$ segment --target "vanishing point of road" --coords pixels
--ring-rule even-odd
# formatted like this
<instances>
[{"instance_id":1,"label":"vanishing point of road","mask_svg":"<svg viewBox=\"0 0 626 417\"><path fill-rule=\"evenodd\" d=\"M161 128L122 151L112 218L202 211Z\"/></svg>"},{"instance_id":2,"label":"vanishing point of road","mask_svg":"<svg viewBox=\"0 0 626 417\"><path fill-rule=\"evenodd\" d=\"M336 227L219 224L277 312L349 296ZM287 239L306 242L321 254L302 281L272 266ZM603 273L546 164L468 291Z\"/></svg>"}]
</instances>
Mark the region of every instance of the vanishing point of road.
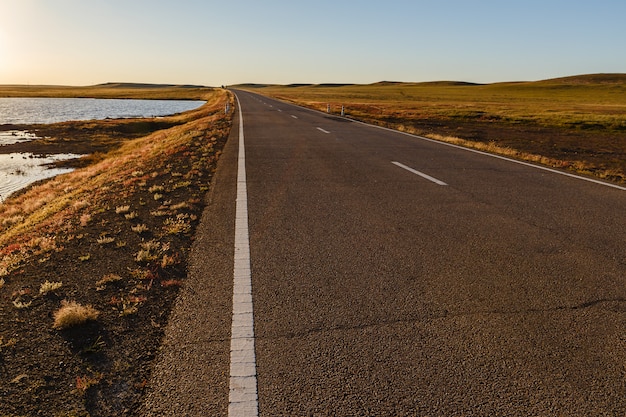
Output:
<instances>
[{"instance_id":1,"label":"vanishing point of road","mask_svg":"<svg viewBox=\"0 0 626 417\"><path fill-rule=\"evenodd\" d=\"M240 104L231 136L220 160L193 250L189 280L174 309L143 410L144 416L617 416L626 415L626 188L597 182L315 112L247 92L236 91Z\"/></svg>"}]
</instances>

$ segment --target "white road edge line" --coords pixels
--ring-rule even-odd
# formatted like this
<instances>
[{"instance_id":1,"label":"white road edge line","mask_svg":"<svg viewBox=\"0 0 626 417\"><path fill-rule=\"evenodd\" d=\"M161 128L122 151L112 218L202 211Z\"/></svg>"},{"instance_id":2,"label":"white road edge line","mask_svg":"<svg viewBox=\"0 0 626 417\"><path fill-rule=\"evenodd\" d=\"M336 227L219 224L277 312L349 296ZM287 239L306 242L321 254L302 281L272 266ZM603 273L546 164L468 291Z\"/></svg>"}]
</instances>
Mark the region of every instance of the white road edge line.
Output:
<instances>
[{"instance_id":1,"label":"white road edge line","mask_svg":"<svg viewBox=\"0 0 626 417\"><path fill-rule=\"evenodd\" d=\"M356 123L366 126L388 131L441 145L479 154L490 157L514 163L568 177L593 183L621 190L626 192L626 187L578 175L523 161L514 159L499 155L485 152L478 150L428 138L421 136L384 127L368 124L367 123L355 120L350 120Z\"/></svg>"},{"instance_id":2,"label":"white road edge line","mask_svg":"<svg viewBox=\"0 0 626 417\"><path fill-rule=\"evenodd\" d=\"M247 193L243 120L241 104L236 96L239 110L239 143L236 208L234 254L233 305L231 335L230 358L229 398L228 417L258 417L258 399L252 296L251 267L248 222Z\"/></svg>"},{"instance_id":3,"label":"white road edge line","mask_svg":"<svg viewBox=\"0 0 626 417\"><path fill-rule=\"evenodd\" d=\"M330 132L320 127L317 127L317 131L318 130L324 133L329 134L330 134Z\"/></svg>"},{"instance_id":4,"label":"white road edge line","mask_svg":"<svg viewBox=\"0 0 626 417\"><path fill-rule=\"evenodd\" d=\"M408 171L428 180L436 184L442 186L446 186L447 184L446 183L426 174L409 167L401 163L394 161L392 161L392 165L393 164Z\"/></svg>"}]
</instances>

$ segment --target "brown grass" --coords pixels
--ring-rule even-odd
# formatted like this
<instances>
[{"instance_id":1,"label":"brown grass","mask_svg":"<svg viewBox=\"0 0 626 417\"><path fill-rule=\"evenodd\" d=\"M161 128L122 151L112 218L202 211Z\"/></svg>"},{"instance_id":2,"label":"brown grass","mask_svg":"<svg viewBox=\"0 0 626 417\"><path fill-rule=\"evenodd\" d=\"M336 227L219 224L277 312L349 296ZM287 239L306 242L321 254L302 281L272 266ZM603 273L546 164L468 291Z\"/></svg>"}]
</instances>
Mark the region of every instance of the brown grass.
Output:
<instances>
[{"instance_id":1,"label":"brown grass","mask_svg":"<svg viewBox=\"0 0 626 417\"><path fill-rule=\"evenodd\" d=\"M63 300L61 306L54 314L54 321L53 328L59 330L67 329L73 327L86 323L88 321L96 321L100 313L91 306L84 306L76 302Z\"/></svg>"}]
</instances>

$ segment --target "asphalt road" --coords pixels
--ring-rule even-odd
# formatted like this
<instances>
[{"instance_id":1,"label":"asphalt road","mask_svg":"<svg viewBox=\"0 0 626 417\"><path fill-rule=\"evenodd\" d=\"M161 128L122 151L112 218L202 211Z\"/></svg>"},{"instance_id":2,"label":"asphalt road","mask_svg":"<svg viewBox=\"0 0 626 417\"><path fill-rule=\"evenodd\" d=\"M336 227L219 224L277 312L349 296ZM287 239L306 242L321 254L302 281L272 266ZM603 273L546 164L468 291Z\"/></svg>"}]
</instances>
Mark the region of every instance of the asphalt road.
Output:
<instances>
[{"instance_id":1,"label":"asphalt road","mask_svg":"<svg viewBox=\"0 0 626 417\"><path fill-rule=\"evenodd\" d=\"M626 191L311 111L240 91L244 122L259 416L535 416L626 415ZM196 245L190 282L178 302L145 409L145 415L225 415L228 407L228 387L237 142L231 138L223 155Z\"/></svg>"}]
</instances>

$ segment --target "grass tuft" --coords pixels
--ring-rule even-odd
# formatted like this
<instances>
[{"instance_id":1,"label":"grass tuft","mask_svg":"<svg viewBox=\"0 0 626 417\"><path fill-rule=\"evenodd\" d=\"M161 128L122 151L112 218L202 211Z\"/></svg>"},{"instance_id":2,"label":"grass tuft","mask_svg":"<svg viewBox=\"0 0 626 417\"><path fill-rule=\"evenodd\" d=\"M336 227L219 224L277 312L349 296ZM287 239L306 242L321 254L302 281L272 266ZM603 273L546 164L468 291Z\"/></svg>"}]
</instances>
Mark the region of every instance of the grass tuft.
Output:
<instances>
[{"instance_id":1,"label":"grass tuft","mask_svg":"<svg viewBox=\"0 0 626 417\"><path fill-rule=\"evenodd\" d=\"M122 280L122 277L116 274L107 274L101 279L96 282L96 289L97 291L101 291L105 289L108 284L118 282Z\"/></svg>"},{"instance_id":2,"label":"grass tuft","mask_svg":"<svg viewBox=\"0 0 626 417\"><path fill-rule=\"evenodd\" d=\"M144 224L137 224L139 225L131 226L131 230L132 230L137 233L140 234L148 231L150 229Z\"/></svg>"},{"instance_id":3,"label":"grass tuft","mask_svg":"<svg viewBox=\"0 0 626 417\"><path fill-rule=\"evenodd\" d=\"M40 294L43 295L47 294L47 293L55 291L63 286L63 282L50 282L46 280L45 282L41 284L39 291Z\"/></svg>"},{"instance_id":4,"label":"grass tuft","mask_svg":"<svg viewBox=\"0 0 626 417\"><path fill-rule=\"evenodd\" d=\"M54 320L53 329L61 330L77 326L85 323L88 321L96 321L100 313L91 306L83 306L77 302L64 300L59 310L54 313Z\"/></svg>"},{"instance_id":5,"label":"grass tuft","mask_svg":"<svg viewBox=\"0 0 626 417\"><path fill-rule=\"evenodd\" d=\"M109 236L103 235L97 239L97 243L101 245L104 245L112 243L115 241L115 238Z\"/></svg>"}]
</instances>

